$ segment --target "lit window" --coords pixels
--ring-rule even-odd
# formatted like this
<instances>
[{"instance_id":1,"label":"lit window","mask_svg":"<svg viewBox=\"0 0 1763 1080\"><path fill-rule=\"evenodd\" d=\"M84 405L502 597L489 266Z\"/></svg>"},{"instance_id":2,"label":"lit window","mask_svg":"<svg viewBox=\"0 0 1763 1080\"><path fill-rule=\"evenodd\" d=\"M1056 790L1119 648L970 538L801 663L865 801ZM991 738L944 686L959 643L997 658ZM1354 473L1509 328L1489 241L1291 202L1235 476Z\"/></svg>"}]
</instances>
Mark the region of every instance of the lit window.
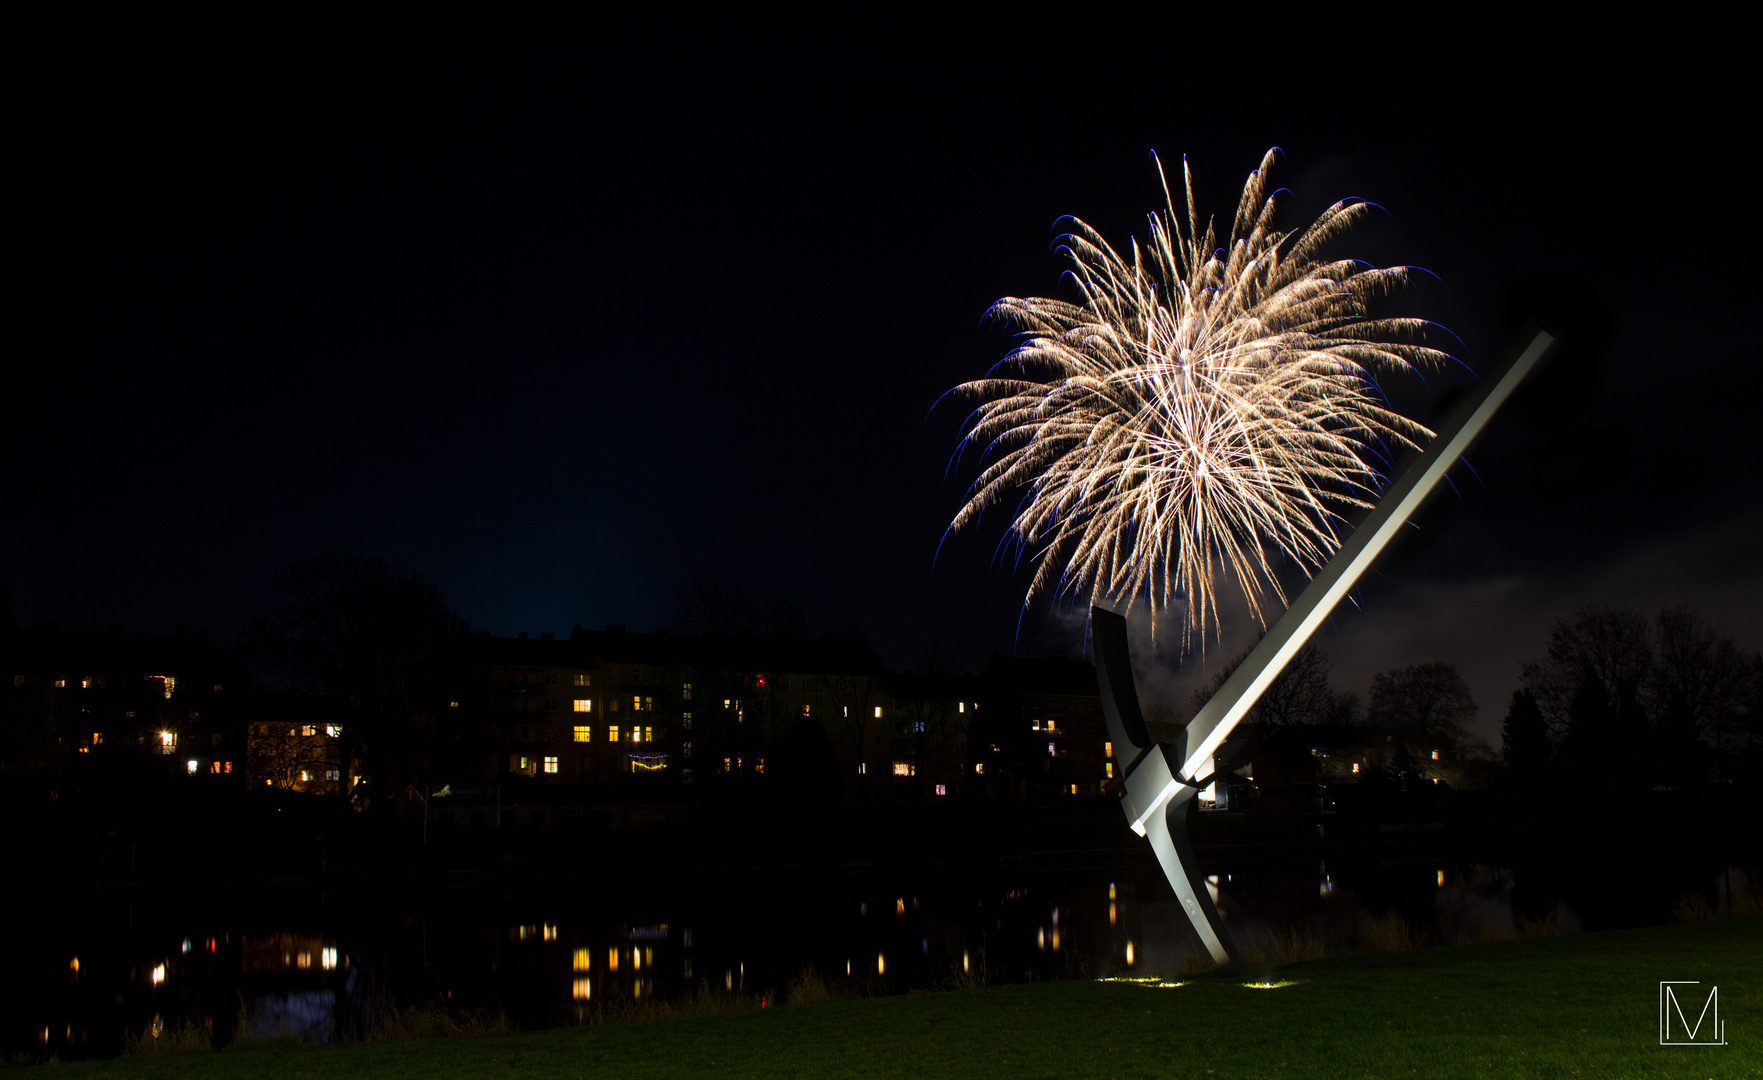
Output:
<instances>
[{"instance_id":1,"label":"lit window","mask_svg":"<svg viewBox=\"0 0 1763 1080\"><path fill-rule=\"evenodd\" d=\"M650 742L654 741L654 737L653 728L649 726L645 726L642 730L642 737L641 741L646 742Z\"/></svg>"},{"instance_id":2,"label":"lit window","mask_svg":"<svg viewBox=\"0 0 1763 1080\"><path fill-rule=\"evenodd\" d=\"M608 970L616 972L619 968L619 953L618 948L614 947L609 949L608 962Z\"/></svg>"},{"instance_id":3,"label":"lit window","mask_svg":"<svg viewBox=\"0 0 1763 1080\"><path fill-rule=\"evenodd\" d=\"M80 684L82 689L90 689L93 684L93 679L89 678L82 678Z\"/></svg>"},{"instance_id":4,"label":"lit window","mask_svg":"<svg viewBox=\"0 0 1763 1080\"><path fill-rule=\"evenodd\" d=\"M585 673L576 673L573 682L575 686L586 687L591 685L590 676Z\"/></svg>"},{"instance_id":5,"label":"lit window","mask_svg":"<svg viewBox=\"0 0 1763 1080\"><path fill-rule=\"evenodd\" d=\"M653 696L646 696L634 695L632 707L633 711L651 711L653 708Z\"/></svg>"},{"instance_id":6,"label":"lit window","mask_svg":"<svg viewBox=\"0 0 1763 1080\"><path fill-rule=\"evenodd\" d=\"M338 964L338 949L334 947L325 947L321 949L321 965L324 970L334 970Z\"/></svg>"},{"instance_id":7,"label":"lit window","mask_svg":"<svg viewBox=\"0 0 1763 1080\"><path fill-rule=\"evenodd\" d=\"M578 698L573 701L573 711L581 713L592 713L592 700L588 699Z\"/></svg>"},{"instance_id":8,"label":"lit window","mask_svg":"<svg viewBox=\"0 0 1763 1080\"><path fill-rule=\"evenodd\" d=\"M167 699L171 698L175 689L176 681L175 677L167 676L157 676L153 678L161 678L163 685L163 696Z\"/></svg>"},{"instance_id":9,"label":"lit window","mask_svg":"<svg viewBox=\"0 0 1763 1080\"><path fill-rule=\"evenodd\" d=\"M974 771L976 775L983 775L984 771L984 762L976 762L974 766Z\"/></svg>"},{"instance_id":10,"label":"lit window","mask_svg":"<svg viewBox=\"0 0 1763 1080\"><path fill-rule=\"evenodd\" d=\"M54 681L55 688L66 688L66 679L58 679Z\"/></svg>"},{"instance_id":11,"label":"lit window","mask_svg":"<svg viewBox=\"0 0 1763 1080\"><path fill-rule=\"evenodd\" d=\"M1056 756L1056 748L1054 743L1048 742L1047 751L1050 756Z\"/></svg>"},{"instance_id":12,"label":"lit window","mask_svg":"<svg viewBox=\"0 0 1763 1080\"><path fill-rule=\"evenodd\" d=\"M873 712L874 718L879 719L883 716L883 711L881 706L875 706Z\"/></svg>"},{"instance_id":13,"label":"lit window","mask_svg":"<svg viewBox=\"0 0 1763 1080\"><path fill-rule=\"evenodd\" d=\"M893 763L893 775L898 776L910 776L914 775L914 768L913 763L897 761Z\"/></svg>"},{"instance_id":14,"label":"lit window","mask_svg":"<svg viewBox=\"0 0 1763 1080\"><path fill-rule=\"evenodd\" d=\"M1105 774L1110 780L1113 776L1113 762L1109 762L1105 764Z\"/></svg>"},{"instance_id":15,"label":"lit window","mask_svg":"<svg viewBox=\"0 0 1763 1080\"><path fill-rule=\"evenodd\" d=\"M619 740L619 728L616 724L608 727L608 741L615 743Z\"/></svg>"},{"instance_id":16,"label":"lit window","mask_svg":"<svg viewBox=\"0 0 1763 1080\"><path fill-rule=\"evenodd\" d=\"M304 737L314 737L317 733L317 725L307 724L300 727L300 735Z\"/></svg>"},{"instance_id":17,"label":"lit window","mask_svg":"<svg viewBox=\"0 0 1763 1080\"><path fill-rule=\"evenodd\" d=\"M858 769L859 776L867 773L867 767L866 763L860 763Z\"/></svg>"},{"instance_id":18,"label":"lit window","mask_svg":"<svg viewBox=\"0 0 1763 1080\"><path fill-rule=\"evenodd\" d=\"M461 706L459 701L449 701L449 707L453 709L457 709Z\"/></svg>"},{"instance_id":19,"label":"lit window","mask_svg":"<svg viewBox=\"0 0 1763 1080\"><path fill-rule=\"evenodd\" d=\"M103 734L100 732L93 732L91 736L91 742L94 746L102 744L103 738Z\"/></svg>"},{"instance_id":20,"label":"lit window","mask_svg":"<svg viewBox=\"0 0 1763 1080\"><path fill-rule=\"evenodd\" d=\"M230 774L233 770L233 763L230 761L226 761L221 764L223 764L222 773Z\"/></svg>"},{"instance_id":21,"label":"lit window","mask_svg":"<svg viewBox=\"0 0 1763 1080\"><path fill-rule=\"evenodd\" d=\"M935 787L935 793L939 796L944 796L947 794L946 789L946 785L942 784L937 784Z\"/></svg>"},{"instance_id":22,"label":"lit window","mask_svg":"<svg viewBox=\"0 0 1763 1080\"><path fill-rule=\"evenodd\" d=\"M811 706L804 704L802 708L802 714L805 718L811 716Z\"/></svg>"},{"instance_id":23,"label":"lit window","mask_svg":"<svg viewBox=\"0 0 1763 1080\"><path fill-rule=\"evenodd\" d=\"M175 751L177 743L177 738L176 733L169 731L160 731L159 737L162 753L169 754Z\"/></svg>"},{"instance_id":24,"label":"lit window","mask_svg":"<svg viewBox=\"0 0 1763 1080\"><path fill-rule=\"evenodd\" d=\"M215 761L211 763L209 770L211 774L220 774L222 771L222 763L219 761Z\"/></svg>"},{"instance_id":25,"label":"lit window","mask_svg":"<svg viewBox=\"0 0 1763 1080\"><path fill-rule=\"evenodd\" d=\"M723 771L726 772L732 771L732 759L726 756L723 761Z\"/></svg>"},{"instance_id":26,"label":"lit window","mask_svg":"<svg viewBox=\"0 0 1763 1080\"><path fill-rule=\"evenodd\" d=\"M573 979L572 996L574 1000L585 1001L591 999L591 978Z\"/></svg>"},{"instance_id":27,"label":"lit window","mask_svg":"<svg viewBox=\"0 0 1763 1080\"><path fill-rule=\"evenodd\" d=\"M684 730L690 731L692 728L692 721L693 717L691 712L684 712L682 715L682 723Z\"/></svg>"},{"instance_id":28,"label":"lit window","mask_svg":"<svg viewBox=\"0 0 1763 1080\"><path fill-rule=\"evenodd\" d=\"M1360 772L1360 763L1353 763L1351 771L1356 774Z\"/></svg>"},{"instance_id":29,"label":"lit window","mask_svg":"<svg viewBox=\"0 0 1763 1080\"><path fill-rule=\"evenodd\" d=\"M573 742L586 743L591 742L591 726L585 725L578 725L573 727Z\"/></svg>"},{"instance_id":30,"label":"lit window","mask_svg":"<svg viewBox=\"0 0 1763 1080\"><path fill-rule=\"evenodd\" d=\"M340 778L340 770L335 768L326 770L326 779L330 781L338 781Z\"/></svg>"},{"instance_id":31,"label":"lit window","mask_svg":"<svg viewBox=\"0 0 1763 1080\"><path fill-rule=\"evenodd\" d=\"M682 686L682 696L684 700L691 700L692 696L692 684L688 683L684 683Z\"/></svg>"},{"instance_id":32,"label":"lit window","mask_svg":"<svg viewBox=\"0 0 1763 1080\"><path fill-rule=\"evenodd\" d=\"M591 970L591 954L589 949L585 948L574 949L572 967L574 971L585 972Z\"/></svg>"},{"instance_id":33,"label":"lit window","mask_svg":"<svg viewBox=\"0 0 1763 1080\"><path fill-rule=\"evenodd\" d=\"M1112 745L1111 741L1109 742L1105 742L1105 757L1113 757Z\"/></svg>"},{"instance_id":34,"label":"lit window","mask_svg":"<svg viewBox=\"0 0 1763 1080\"><path fill-rule=\"evenodd\" d=\"M763 774L765 763L763 757L756 759L756 765L754 771L757 774Z\"/></svg>"},{"instance_id":35,"label":"lit window","mask_svg":"<svg viewBox=\"0 0 1763 1080\"><path fill-rule=\"evenodd\" d=\"M682 744L682 756L688 758L692 755L692 742L686 742Z\"/></svg>"},{"instance_id":36,"label":"lit window","mask_svg":"<svg viewBox=\"0 0 1763 1080\"><path fill-rule=\"evenodd\" d=\"M559 759L555 756L546 756L543 760L543 772L550 774L556 774L559 770Z\"/></svg>"},{"instance_id":37,"label":"lit window","mask_svg":"<svg viewBox=\"0 0 1763 1080\"><path fill-rule=\"evenodd\" d=\"M1431 759L1435 761L1440 760L1440 751L1436 749L1431 752Z\"/></svg>"},{"instance_id":38,"label":"lit window","mask_svg":"<svg viewBox=\"0 0 1763 1080\"><path fill-rule=\"evenodd\" d=\"M341 738L343 731L343 726L340 724L325 724L325 730L326 736L332 738Z\"/></svg>"},{"instance_id":39,"label":"lit window","mask_svg":"<svg viewBox=\"0 0 1763 1080\"><path fill-rule=\"evenodd\" d=\"M302 769L299 774L299 780L302 782L309 782L311 779L311 773L307 770Z\"/></svg>"},{"instance_id":40,"label":"lit window","mask_svg":"<svg viewBox=\"0 0 1763 1080\"><path fill-rule=\"evenodd\" d=\"M1055 720L1049 719L1046 723L1046 729L1048 733L1055 733Z\"/></svg>"},{"instance_id":41,"label":"lit window","mask_svg":"<svg viewBox=\"0 0 1763 1080\"><path fill-rule=\"evenodd\" d=\"M189 759L186 763L187 773L194 775L199 771L199 762L195 759Z\"/></svg>"}]
</instances>

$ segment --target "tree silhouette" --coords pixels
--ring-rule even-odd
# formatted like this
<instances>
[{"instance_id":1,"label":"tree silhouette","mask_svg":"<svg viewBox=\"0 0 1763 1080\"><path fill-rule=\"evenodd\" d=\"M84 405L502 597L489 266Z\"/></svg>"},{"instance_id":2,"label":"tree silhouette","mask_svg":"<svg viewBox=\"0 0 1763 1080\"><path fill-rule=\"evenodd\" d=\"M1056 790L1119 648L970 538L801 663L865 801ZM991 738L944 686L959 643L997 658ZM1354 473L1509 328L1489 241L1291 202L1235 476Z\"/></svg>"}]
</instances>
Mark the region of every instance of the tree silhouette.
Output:
<instances>
[{"instance_id":1,"label":"tree silhouette","mask_svg":"<svg viewBox=\"0 0 1763 1080\"><path fill-rule=\"evenodd\" d=\"M1467 685L1452 664L1435 662L1411 665L1376 675L1371 688L1369 718L1372 724L1394 733L1398 742L1425 756L1436 750L1458 758L1468 742L1468 726L1478 711Z\"/></svg>"},{"instance_id":2,"label":"tree silhouette","mask_svg":"<svg viewBox=\"0 0 1763 1080\"><path fill-rule=\"evenodd\" d=\"M1550 634L1546 657L1525 664L1520 675L1524 689L1531 693L1555 737L1567 735L1576 697L1584 688L1588 671L1607 695L1608 704L1614 709L1617 695L1625 686L1637 690L1651 683L1654 660L1652 633L1645 619L1630 609L1590 606L1579 609L1571 619L1558 620Z\"/></svg>"},{"instance_id":3,"label":"tree silhouette","mask_svg":"<svg viewBox=\"0 0 1763 1080\"><path fill-rule=\"evenodd\" d=\"M1502 728L1502 758L1523 788L1535 783L1549 764L1552 754L1547 725L1534 697L1527 690L1514 691Z\"/></svg>"},{"instance_id":4,"label":"tree silhouette","mask_svg":"<svg viewBox=\"0 0 1763 1080\"><path fill-rule=\"evenodd\" d=\"M372 798L392 796L402 784L414 780L423 760L409 721L442 653L468 631L468 623L452 611L439 591L420 576L397 570L378 558L351 554L322 556L296 563L274 579L275 601L267 613L247 626L241 637L241 650L272 686L294 693L330 698L346 710L337 750L343 773L339 789L344 800L366 806Z\"/></svg>"},{"instance_id":5,"label":"tree silhouette","mask_svg":"<svg viewBox=\"0 0 1763 1080\"><path fill-rule=\"evenodd\" d=\"M1292 725L1330 722L1348 718L1356 711L1356 696L1335 691L1330 681L1328 656L1311 643L1299 651L1256 701L1247 718L1249 723L1274 728ZM1246 652L1233 660L1214 676L1209 687L1196 690L1192 696L1193 707L1197 710L1203 707L1250 654Z\"/></svg>"}]
</instances>

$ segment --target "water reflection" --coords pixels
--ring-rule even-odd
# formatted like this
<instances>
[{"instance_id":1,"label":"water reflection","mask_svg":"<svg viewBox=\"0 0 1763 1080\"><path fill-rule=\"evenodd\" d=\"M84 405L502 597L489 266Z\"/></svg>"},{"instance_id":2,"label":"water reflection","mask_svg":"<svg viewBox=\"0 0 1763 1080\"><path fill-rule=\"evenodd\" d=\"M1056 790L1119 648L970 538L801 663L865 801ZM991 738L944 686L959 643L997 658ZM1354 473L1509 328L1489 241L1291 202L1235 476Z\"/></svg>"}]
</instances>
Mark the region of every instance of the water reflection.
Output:
<instances>
[{"instance_id":1,"label":"water reflection","mask_svg":"<svg viewBox=\"0 0 1763 1080\"><path fill-rule=\"evenodd\" d=\"M198 1028L220 1043L245 1029L319 1042L362 1038L392 1010L438 1002L454 1013L504 1015L524 1029L583 1022L592 1009L713 988L774 999L809 966L850 993L884 993L965 983L1070 976L1174 977L1192 965L1199 946L1154 863L1127 870L825 879L666 880L591 890L488 885L413 891L352 891L99 897L38 912L26 952L35 975L17 985L4 1053L69 1058L117 1053L126 1035ZM1550 876L1551 867L1411 857L1331 855L1328 861L1226 861L1206 882L1247 952L1297 934L1325 953L1360 947L1370 921L1400 915L1422 945L1512 937L1549 925L1559 933L1608 924L1626 899ZM1713 914L1724 914L1727 894L1753 887L1744 869L1726 868L1658 886L1664 895L1703 888Z\"/></svg>"}]
</instances>

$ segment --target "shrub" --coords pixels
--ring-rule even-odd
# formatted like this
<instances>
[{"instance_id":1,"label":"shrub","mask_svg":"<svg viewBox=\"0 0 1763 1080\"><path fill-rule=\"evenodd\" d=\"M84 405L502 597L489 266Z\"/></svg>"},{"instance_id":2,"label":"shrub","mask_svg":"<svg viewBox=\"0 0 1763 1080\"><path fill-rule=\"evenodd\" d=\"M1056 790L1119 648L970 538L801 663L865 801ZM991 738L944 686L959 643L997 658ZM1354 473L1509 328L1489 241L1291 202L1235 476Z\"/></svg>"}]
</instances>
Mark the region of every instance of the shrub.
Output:
<instances>
[{"instance_id":1,"label":"shrub","mask_svg":"<svg viewBox=\"0 0 1763 1080\"><path fill-rule=\"evenodd\" d=\"M213 1048L212 1037L203 1026L187 1023L180 1023L174 1026L168 1025L157 1015L148 1028L139 1034L131 1032L125 1038L124 1054L130 1056L163 1056Z\"/></svg>"},{"instance_id":2,"label":"shrub","mask_svg":"<svg viewBox=\"0 0 1763 1080\"><path fill-rule=\"evenodd\" d=\"M1685 892L1679 895L1672 908L1671 921L1677 923L1705 922L1710 918L1711 912L1706 897L1699 892Z\"/></svg>"},{"instance_id":3,"label":"shrub","mask_svg":"<svg viewBox=\"0 0 1763 1080\"><path fill-rule=\"evenodd\" d=\"M1415 935L1412 926L1407 919L1398 912L1393 911L1383 916L1371 918L1361 940L1362 949L1372 952L1405 950L1415 946Z\"/></svg>"}]
</instances>

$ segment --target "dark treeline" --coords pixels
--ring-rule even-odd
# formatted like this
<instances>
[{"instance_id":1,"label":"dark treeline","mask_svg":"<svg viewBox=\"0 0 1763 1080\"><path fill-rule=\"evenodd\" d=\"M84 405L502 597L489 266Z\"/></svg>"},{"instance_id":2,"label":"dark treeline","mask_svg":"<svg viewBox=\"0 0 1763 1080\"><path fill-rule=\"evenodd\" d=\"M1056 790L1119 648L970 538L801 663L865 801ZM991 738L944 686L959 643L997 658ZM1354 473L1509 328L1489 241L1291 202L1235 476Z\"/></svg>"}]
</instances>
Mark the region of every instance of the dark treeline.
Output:
<instances>
[{"instance_id":1,"label":"dark treeline","mask_svg":"<svg viewBox=\"0 0 1763 1080\"><path fill-rule=\"evenodd\" d=\"M26 814L51 813L43 844L119 873L146 862L141 846L258 847L249 831L261 827L321 862L346 837L378 843L410 832L414 805L426 838L434 788L464 782L496 787L495 820L611 820L593 806L669 802L698 809L682 817L748 836L835 808L871 814L880 829L904 807L1066 804L1105 813L1112 775L1091 674L1076 662L1005 659L990 678L949 674L928 641L913 673L880 668L856 624L814 637L801 606L703 576L677 596L673 660L612 657L597 694L623 676L626 713L618 747L623 776L591 771L617 715L571 714L569 696L547 703L533 663L496 659L572 643L482 636L425 580L373 558L345 554L303 561L277 577L272 603L241 633L234 651L250 678L203 635L134 639L162 663L195 665L176 687L159 667L133 680L56 673L31 658L66 636L52 626L21 632L0 593L0 667L10 669L0 726L0 788ZM1433 661L1379 672L1363 696L1334 685L1327 656L1312 644L1273 682L1217 759L1216 821L1240 820L1237 837L1372 835L1394 823L1448 822L1484 836L1736 807L1732 821L1753 821L1763 784L1763 660L1685 606L1646 616L1620 608L1587 608L1557 622L1507 704L1498 749L1472 733L1479 706L1453 664ZM576 629L587 651L641 636L643 648L668 650L668 637ZM572 744L569 723L601 723L599 743ZM788 667L779 657L813 655L846 665ZM1196 711L1242 660L1241 656L1192 700ZM511 800L554 815L504 818ZM114 629L81 647L127 645ZM668 763L655 773L633 773L645 755ZM1176 738L1182 718L1164 715L1160 735Z\"/></svg>"},{"instance_id":2,"label":"dark treeline","mask_svg":"<svg viewBox=\"0 0 1763 1080\"><path fill-rule=\"evenodd\" d=\"M1252 761L1256 794L1317 784L1325 807L1410 816L1442 815L1445 803L1463 792L1486 793L1506 819L1554 824L1644 813L1664 807L1696 808L1763 790L1763 655L1748 652L1686 605L1663 609L1651 620L1629 609L1590 606L1556 622L1539 658L1525 664L1505 713L1498 750L1470 732L1479 708L1453 664L1433 661L1376 674L1367 701L1331 683L1328 657L1314 645L1304 648L1250 712L1228 764ZM1246 652L1192 697L1196 712L1246 657Z\"/></svg>"}]
</instances>

